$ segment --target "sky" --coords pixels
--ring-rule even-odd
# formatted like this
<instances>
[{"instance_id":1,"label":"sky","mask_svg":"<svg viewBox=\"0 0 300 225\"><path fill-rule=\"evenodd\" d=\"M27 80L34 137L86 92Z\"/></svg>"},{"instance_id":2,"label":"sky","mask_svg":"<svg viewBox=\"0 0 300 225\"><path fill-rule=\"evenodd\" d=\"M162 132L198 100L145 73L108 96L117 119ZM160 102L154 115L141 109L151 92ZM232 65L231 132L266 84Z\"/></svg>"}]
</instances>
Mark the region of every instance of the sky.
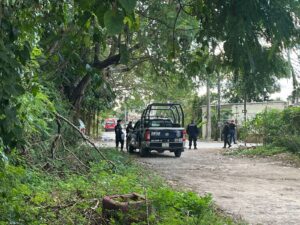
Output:
<instances>
[{"instance_id":1,"label":"sky","mask_svg":"<svg viewBox=\"0 0 300 225\"><path fill-rule=\"evenodd\" d=\"M276 100L276 99L280 98L280 100L287 101L288 96L290 96L292 92L293 89L292 80L291 78L287 79L280 79L279 82L281 91L276 93L270 95L270 96L272 100ZM201 96L206 94L206 86L200 86L198 90L198 95ZM216 93L217 91L216 87L215 89L211 90Z\"/></svg>"},{"instance_id":2,"label":"sky","mask_svg":"<svg viewBox=\"0 0 300 225\"><path fill-rule=\"evenodd\" d=\"M281 91L277 93L271 94L271 98L274 99L280 98L282 100L286 101L288 96L290 96L292 92L293 88L292 81L292 79L282 79L278 82L280 83Z\"/></svg>"}]
</instances>

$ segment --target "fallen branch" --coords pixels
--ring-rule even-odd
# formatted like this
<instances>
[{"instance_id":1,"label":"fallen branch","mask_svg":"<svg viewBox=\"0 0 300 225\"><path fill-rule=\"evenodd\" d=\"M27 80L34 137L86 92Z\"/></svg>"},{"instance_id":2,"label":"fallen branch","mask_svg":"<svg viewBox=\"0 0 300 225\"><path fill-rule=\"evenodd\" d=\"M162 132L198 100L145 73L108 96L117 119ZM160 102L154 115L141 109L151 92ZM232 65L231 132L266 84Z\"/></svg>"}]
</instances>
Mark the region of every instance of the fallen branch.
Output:
<instances>
[{"instance_id":1,"label":"fallen branch","mask_svg":"<svg viewBox=\"0 0 300 225\"><path fill-rule=\"evenodd\" d=\"M79 162L80 163L86 168L88 169L92 169L84 163L70 150L66 147L64 142L62 138L61 141L61 142L65 150L72 154Z\"/></svg>"},{"instance_id":2,"label":"fallen branch","mask_svg":"<svg viewBox=\"0 0 300 225\"><path fill-rule=\"evenodd\" d=\"M89 138L82 133L79 128L78 128L71 122L67 119L61 115L55 112L54 111L55 116L59 119L60 119L64 121L80 134L80 135L82 138L83 139L94 147L94 148L106 162L107 162L114 168L116 168L116 165L111 161L106 158L103 153L99 150L95 144L95 143L90 140L89 139Z\"/></svg>"}]
</instances>

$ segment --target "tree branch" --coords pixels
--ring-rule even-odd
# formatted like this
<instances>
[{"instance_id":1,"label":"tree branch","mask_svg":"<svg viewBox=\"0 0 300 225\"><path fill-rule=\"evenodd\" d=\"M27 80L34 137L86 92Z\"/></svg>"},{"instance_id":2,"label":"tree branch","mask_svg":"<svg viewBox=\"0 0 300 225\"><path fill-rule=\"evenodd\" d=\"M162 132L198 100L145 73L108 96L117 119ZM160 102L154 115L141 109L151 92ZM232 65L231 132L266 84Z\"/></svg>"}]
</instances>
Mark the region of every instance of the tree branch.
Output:
<instances>
[{"instance_id":1,"label":"tree branch","mask_svg":"<svg viewBox=\"0 0 300 225\"><path fill-rule=\"evenodd\" d=\"M81 161L75 154L76 153L74 153L66 147L66 146L63 139L61 137L61 142L65 150L72 154L79 162L80 163L86 168L88 169L92 169L91 168Z\"/></svg>"},{"instance_id":2,"label":"tree branch","mask_svg":"<svg viewBox=\"0 0 300 225\"><path fill-rule=\"evenodd\" d=\"M118 64L121 57L120 53L115 55L114 55L102 61L97 60L91 65L94 67L98 69L103 69L109 66L114 64ZM141 45L137 44L135 45L128 50L130 52L131 52L139 48L140 46Z\"/></svg>"},{"instance_id":3,"label":"tree branch","mask_svg":"<svg viewBox=\"0 0 300 225\"><path fill-rule=\"evenodd\" d=\"M84 140L88 143L92 145L96 151L100 154L100 156L114 168L116 168L116 165L111 161L107 159L104 155L91 140L80 131L79 128L78 128L71 122L67 119L61 115L55 112L54 113L54 114L57 118L62 120L64 121L75 130L79 133L83 140Z\"/></svg>"}]
</instances>

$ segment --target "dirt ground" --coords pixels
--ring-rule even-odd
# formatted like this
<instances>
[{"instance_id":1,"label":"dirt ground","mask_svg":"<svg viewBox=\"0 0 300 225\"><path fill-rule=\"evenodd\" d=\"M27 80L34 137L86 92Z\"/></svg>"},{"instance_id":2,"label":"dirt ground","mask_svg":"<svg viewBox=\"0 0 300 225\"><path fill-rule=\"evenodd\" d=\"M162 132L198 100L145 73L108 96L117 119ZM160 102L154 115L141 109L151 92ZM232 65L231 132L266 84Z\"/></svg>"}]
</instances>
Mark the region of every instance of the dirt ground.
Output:
<instances>
[{"instance_id":1,"label":"dirt ground","mask_svg":"<svg viewBox=\"0 0 300 225\"><path fill-rule=\"evenodd\" d=\"M292 225L300 225L300 169L283 165L280 161L275 161L269 158L259 159L254 159L225 156L221 154L222 149L213 149L190 150L186 150L180 158L175 158L173 154L168 153L160 154L152 154L152 156L145 158L136 158L142 163L153 169L163 176L173 185L178 185L187 189L192 190L202 195L211 193L216 204L227 213L246 220L249 224Z\"/></svg>"}]
</instances>

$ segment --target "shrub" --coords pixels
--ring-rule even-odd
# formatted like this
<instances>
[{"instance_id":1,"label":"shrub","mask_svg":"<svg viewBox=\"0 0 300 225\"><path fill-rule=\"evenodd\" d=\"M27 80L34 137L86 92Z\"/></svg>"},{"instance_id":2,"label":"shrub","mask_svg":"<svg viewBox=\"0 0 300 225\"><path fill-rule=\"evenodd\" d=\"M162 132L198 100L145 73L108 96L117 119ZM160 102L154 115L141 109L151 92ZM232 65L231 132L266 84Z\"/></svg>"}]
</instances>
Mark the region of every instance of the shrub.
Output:
<instances>
[{"instance_id":1,"label":"shrub","mask_svg":"<svg viewBox=\"0 0 300 225\"><path fill-rule=\"evenodd\" d=\"M286 148L286 150L287 150L294 153L300 154L300 136L295 136L297 135L292 136L287 135L283 136L279 136L277 140L276 139L274 143L276 146L280 146Z\"/></svg>"},{"instance_id":2,"label":"shrub","mask_svg":"<svg viewBox=\"0 0 300 225\"><path fill-rule=\"evenodd\" d=\"M277 110L271 109L273 110L266 110L263 112L256 115L254 119L247 122L244 126L243 134L245 139L250 136L258 137L262 140L264 144L268 144L273 142L275 137L277 137L278 133L282 132L283 124L283 122L281 118L281 112Z\"/></svg>"},{"instance_id":3,"label":"shrub","mask_svg":"<svg viewBox=\"0 0 300 225\"><path fill-rule=\"evenodd\" d=\"M296 153L300 153L300 107L290 107L282 111L274 110L265 110L264 112L257 114L253 120L247 122L243 128L243 134L245 139L252 136L261 137L264 144L270 144L274 146L282 147L291 152Z\"/></svg>"},{"instance_id":4,"label":"shrub","mask_svg":"<svg viewBox=\"0 0 300 225\"><path fill-rule=\"evenodd\" d=\"M285 126L285 130L286 130L288 134L296 135L300 135L300 107L292 107L285 109L282 113L282 119Z\"/></svg>"}]
</instances>

